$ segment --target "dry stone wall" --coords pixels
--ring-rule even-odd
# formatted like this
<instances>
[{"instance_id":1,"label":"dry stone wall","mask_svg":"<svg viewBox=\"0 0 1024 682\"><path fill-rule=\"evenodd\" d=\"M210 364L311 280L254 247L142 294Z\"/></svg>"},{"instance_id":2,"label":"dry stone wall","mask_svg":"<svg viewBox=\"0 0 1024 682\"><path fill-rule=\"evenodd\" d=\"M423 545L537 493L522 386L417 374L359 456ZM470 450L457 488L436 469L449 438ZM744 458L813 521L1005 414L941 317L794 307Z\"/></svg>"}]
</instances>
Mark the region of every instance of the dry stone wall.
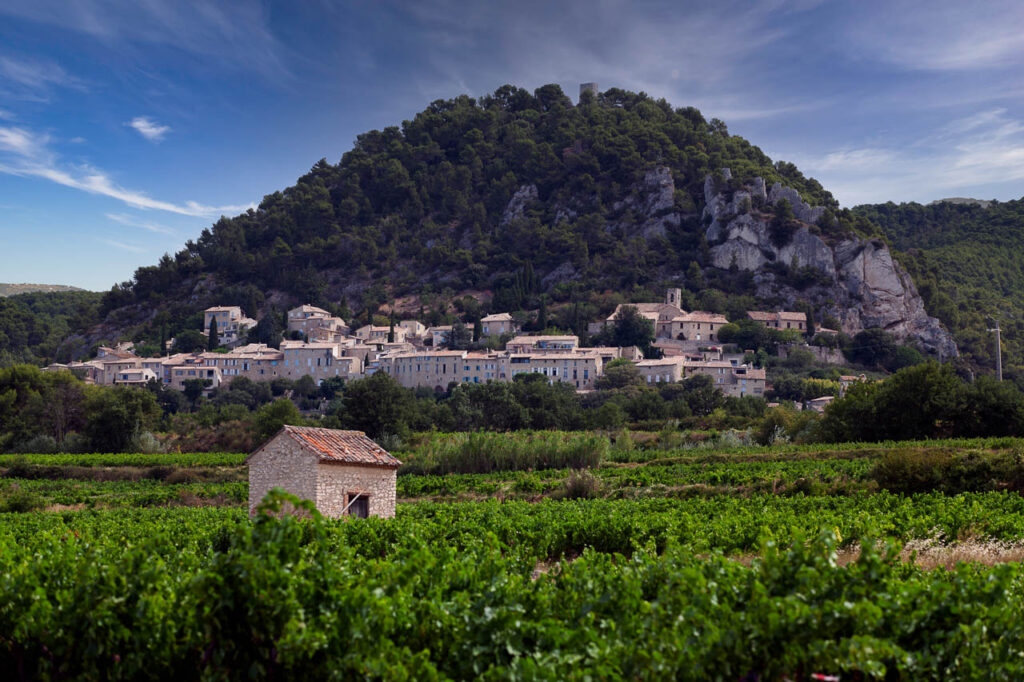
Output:
<instances>
[{"instance_id":1,"label":"dry stone wall","mask_svg":"<svg viewBox=\"0 0 1024 682\"><path fill-rule=\"evenodd\" d=\"M397 470L392 468L347 465L321 462L316 469L317 476L315 501L318 511L326 517L340 517L347 504L347 494L358 492L369 495L369 515L390 518L395 516L396 496Z\"/></svg>"}]
</instances>

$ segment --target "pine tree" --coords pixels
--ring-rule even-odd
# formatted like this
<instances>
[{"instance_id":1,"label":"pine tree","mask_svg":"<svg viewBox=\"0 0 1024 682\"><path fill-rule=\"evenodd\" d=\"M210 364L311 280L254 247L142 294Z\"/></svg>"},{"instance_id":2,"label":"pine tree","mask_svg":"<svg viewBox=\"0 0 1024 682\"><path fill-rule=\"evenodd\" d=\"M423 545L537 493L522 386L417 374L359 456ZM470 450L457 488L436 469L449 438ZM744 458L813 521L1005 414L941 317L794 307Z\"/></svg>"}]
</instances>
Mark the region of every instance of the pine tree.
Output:
<instances>
[{"instance_id":1,"label":"pine tree","mask_svg":"<svg viewBox=\"0 0 1024 682\"><path fill-rule=\"evenodd\" d=\"M208 343L207 347L208 351L215 351L220 345L219 341L217 321L215 317L211 321L209 329Z\"/></svg>"}]
</instances>

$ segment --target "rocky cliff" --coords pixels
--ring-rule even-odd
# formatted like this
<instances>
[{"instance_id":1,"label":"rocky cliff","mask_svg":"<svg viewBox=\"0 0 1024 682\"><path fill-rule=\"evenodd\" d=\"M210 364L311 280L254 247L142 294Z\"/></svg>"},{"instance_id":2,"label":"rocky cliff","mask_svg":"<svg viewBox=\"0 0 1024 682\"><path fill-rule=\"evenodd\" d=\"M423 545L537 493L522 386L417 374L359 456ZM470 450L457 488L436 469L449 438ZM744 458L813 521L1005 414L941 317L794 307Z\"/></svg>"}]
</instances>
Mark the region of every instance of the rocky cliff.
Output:
<instances>
[{"instance_id":1,"label":"rocky cliff","mask_svg":"<svg viewBox=\"0 0 1024 682\"><path fill-rule=\"evenodd\" d=\"M807 205L796 191L776 183L769 190L760 177L736 189L728 169L723 169L723 182L707 176L704 187L706 236L710 249L711 265L725 269L735 267L752 273L759 297L779 300L790 307L798 300L810 301L822 316L831 315L840 321L844 332L852 334L868 328L882 328L904 341L916 341L928 351L942 358L956 357L957 349L952 337L936 319L927 315L923 302L907 272L895 261L885 243L878 239L868 240L848 235L825 239L816 223L823 217L824 209ZM794 217L782 234L773 229L773 206L783 198L790 203Z\"/></svg>"}]
</instances>

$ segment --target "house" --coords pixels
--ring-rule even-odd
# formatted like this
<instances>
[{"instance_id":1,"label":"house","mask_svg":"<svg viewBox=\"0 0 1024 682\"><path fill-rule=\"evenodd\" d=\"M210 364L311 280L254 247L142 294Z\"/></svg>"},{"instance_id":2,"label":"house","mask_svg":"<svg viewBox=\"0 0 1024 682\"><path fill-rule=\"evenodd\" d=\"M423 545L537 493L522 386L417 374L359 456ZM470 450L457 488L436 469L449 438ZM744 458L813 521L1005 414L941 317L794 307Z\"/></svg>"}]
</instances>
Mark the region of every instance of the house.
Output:
<instances>
[{"instance_id":1,"label":"house","mask_svg":"<svg viewBox=\"0 0 1024 682\"><path fill-rule=\"evenodd\" d=\"M806 333L807 327L807 318L805 313L801 312L784 311L776 312L754 311L747 311L747 316L754 321L760 322L769 328L781 330L791 329Z\"/></svg>"},{"instance_id":2,"label":"house","mask_svg":"<svg viewBox=\"0 0 1024 682\"><path fill-rule=\"evenodd\" d=\"M389 342L389 337L392 331L392 326L385 326L365 325L354 332L355 337L367 343L373 342L384 343ZM404 342L407 334L406 329L400 326L393 327L394 338L394 342Z\"/></svg>"},{"instance_id":3,"label":"house","mask_svg":"<svg viewBox=\"0 0 1024 682\"><path fill-rule=\"evenodd\" d=\"M678 356L658 359L641 360L635 363L641 378L648 384L665 382L666 383L678 382L682 380L683 375L684 357Z\"/></svg>"},{"instance_id":4,"label":"house","mask_svg":"<svg viewBox=\"0 0 1024 682\"><path fill-rule=\"evenodd\" d=\"M720 328L729 322L723 315L702 311L693 311L677 317L671 321L671 330L674 338L680 338L692 341L718 342L717 333Z\"/></svg>"},{"instance_id":5,"label":"house","mask_svg":"<svg viewBox=\"0 0 1024 682\"><path fill-rule=\"evenodd\" d=\"M437 348L448 344L453 325L443 325L428 328L425 333L430 336L433 347Z\"/></svg>"},{"instance_id":6,"label":"house","mask_svg":"<svg viewBox=\"0 0 1024 682\"><path fill-rule=\"evenodd\" d=\"M676 288L667 290L664 303L637 303L621 304L616 307L612 314L606 318L604 325L613 324L624 307L634 307L640 315L651 321L655 331L656 338L677 338L677 335L672 334L672 321L686 313L680 308L681 296L681 289ZM595 334L597 329L590 332Z\"/></svg>"},{"instance_id":7,"label":"house","mask_svg":"<svg viewBox=\"0 0 1024 682\"><path fill-rule=\"evenodd\" d=\"M246 461L249 468L249 509L251 514L271 489L280 488L300 498L312 501L321 514L330 517L352 516L362 518L373 516L392 518L395 514L397 469L402 463L361 432L309 427L284 426L276 435L250 455Z\"/></svg>"},{"instance_id":8,"label":"house","mask_svg":"<svg viewBox=\"0 0 1024 682\"><path fill-rule=\"evenodd\" d=\"M494 314L486 316L481 319L482 332L484 336L499 336L503 334L512 334L518 332L518 326L515 322L511 314L507 313Z\"/></svg>"},{"instance_id":9,"label":"house","mask_svg":"<svg viewBox=\"0 0 1024 682\"><path fill-rule=\"evenodd\" d=\"M516 337L507 342L506 349L512 353L524 353L547 350L561 351L574 349L579 346L579 338L574 335L562 335L534 336L526 335Z\"/></svg>"},{"instance_id":10,"label":"house","mask_svg":"<svg viewBox=\"0 0 1024 682\"><path fill-rule=\"evenodd\" d=\"M219 344L228 346L238 343L247 330L256 325L256 320L246 317L239 306L215 306L204 310L204 334L209 335L214 319L217 325L217 333Z\"/></svg>"},{"instance_id":11,"label":"house","mask_svg":"<svg viewBox=\"0 0 1024 682\"><path fill-rule=\"evenodd\" d=\"M427 333L427 327L417 320L401 320L398 324L405 332L406 339L412 338L421 339Z\"/></svg>"},{"instance_id":12,"label":"house","mask_svg":"<svg viewBox=\"0 0 1024 682\"><path fill-rule=\"evenodd\" d=\"M342 318L333 316L327 311L321 308L307 304L299 306L288 311L287 318L287 328L289 332L298 332L308 338L312 338L321 329L328 333L333 332L339 332L348 333L349 329Z\"/></svg>"}]
</instances>

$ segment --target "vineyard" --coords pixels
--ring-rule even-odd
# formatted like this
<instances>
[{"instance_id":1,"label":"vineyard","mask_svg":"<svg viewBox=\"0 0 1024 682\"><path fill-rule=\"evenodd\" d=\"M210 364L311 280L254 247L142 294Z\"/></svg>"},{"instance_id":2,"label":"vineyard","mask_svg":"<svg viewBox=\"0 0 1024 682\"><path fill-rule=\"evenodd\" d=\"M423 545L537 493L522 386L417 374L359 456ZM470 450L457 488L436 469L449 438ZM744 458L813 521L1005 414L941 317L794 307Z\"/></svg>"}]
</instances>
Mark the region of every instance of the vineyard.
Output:
<instances>
[{"instance_id":1,"label":"vineyard","mask_svg":"<svg viewBox=\"0 0 1024 682\"><path fill-rule=\"evenodd\" d=\"M335 520L247 515L242 455L30 456L0 460L0 562L0 669L6 679L224 679L261 678L492 679L807 679L817 671L854 679L1021 679L1024 669L1024 624L1017 614L1024 594L1024 503L1015 478L1023 444L1007 440L812 449L652 450L630 462L613 448L587 474L560 468L439 475L407 471L398 476L400 502L396 519ZM452 458L434 441L431 467Z\"/></svg>"}]
</instances>

